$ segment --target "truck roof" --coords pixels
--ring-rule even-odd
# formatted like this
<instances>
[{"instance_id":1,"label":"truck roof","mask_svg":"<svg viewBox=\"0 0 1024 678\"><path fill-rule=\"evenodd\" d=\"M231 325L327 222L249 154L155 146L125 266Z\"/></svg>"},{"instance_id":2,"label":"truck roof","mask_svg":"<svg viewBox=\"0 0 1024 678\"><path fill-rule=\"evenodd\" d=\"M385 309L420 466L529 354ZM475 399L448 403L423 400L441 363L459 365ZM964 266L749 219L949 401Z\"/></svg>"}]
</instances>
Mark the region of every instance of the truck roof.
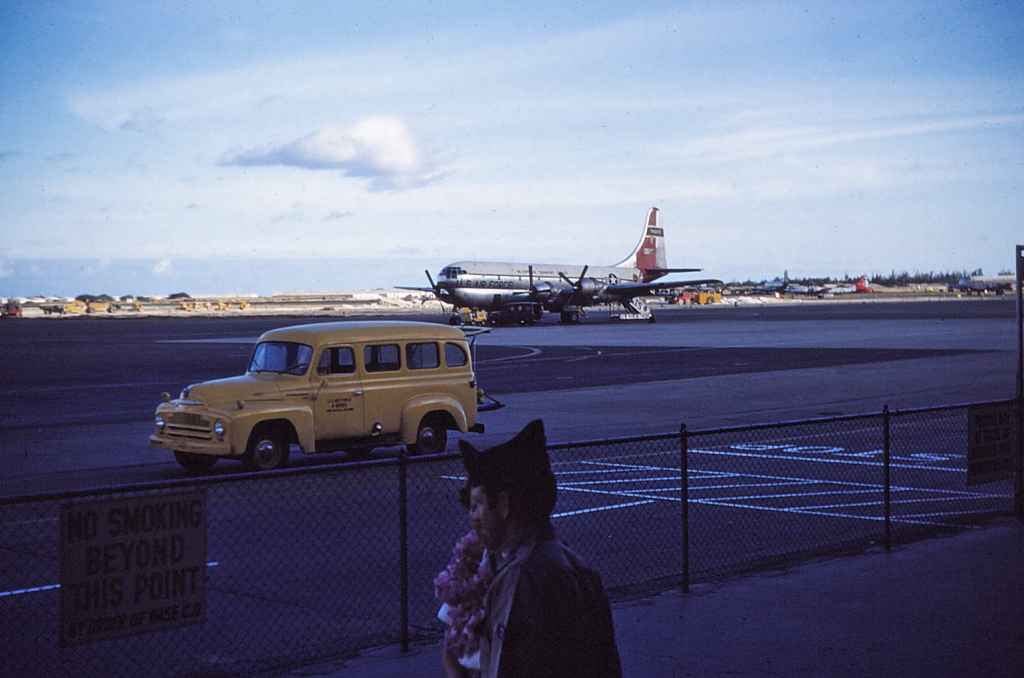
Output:
<instances>
[{"instance_id":1,"label":"truck roof","mask_svg":"<svg viewBox=\"0 0 1024 678\"><path fill-rule=\"evenodd\" d=\"M433 323L406 321L337 321L290 326L267 331L260 337L258 341L292 341L313 345L328 343L415 339L466 340L465 335L460 328Z\"/></svg>"}]
</instances>

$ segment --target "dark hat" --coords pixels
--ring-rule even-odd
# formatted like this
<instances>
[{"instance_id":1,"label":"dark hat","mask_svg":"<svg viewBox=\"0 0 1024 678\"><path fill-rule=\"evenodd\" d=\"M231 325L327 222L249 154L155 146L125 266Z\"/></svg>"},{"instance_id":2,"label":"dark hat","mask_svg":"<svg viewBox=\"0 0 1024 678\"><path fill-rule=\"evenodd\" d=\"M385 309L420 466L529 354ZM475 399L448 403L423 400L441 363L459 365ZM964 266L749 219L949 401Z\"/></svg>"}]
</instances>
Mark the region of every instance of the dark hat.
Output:
<instances>
[{"instance_id":1,"label":"dark hat","mask_svg":"<svg viewBox=\"0 0 1024 678\"><path fill-rule=\"evenodd\" d=\"M484 485L494 490L508 490L528 495L542 507L545 515L549 514L554 505L555 497L555 482L546 448L546 440L543 421L538 419L528 423L512 440L481 451L461 438L459 442L468 479L468 486Z\"/></svg>"}]
</instances>

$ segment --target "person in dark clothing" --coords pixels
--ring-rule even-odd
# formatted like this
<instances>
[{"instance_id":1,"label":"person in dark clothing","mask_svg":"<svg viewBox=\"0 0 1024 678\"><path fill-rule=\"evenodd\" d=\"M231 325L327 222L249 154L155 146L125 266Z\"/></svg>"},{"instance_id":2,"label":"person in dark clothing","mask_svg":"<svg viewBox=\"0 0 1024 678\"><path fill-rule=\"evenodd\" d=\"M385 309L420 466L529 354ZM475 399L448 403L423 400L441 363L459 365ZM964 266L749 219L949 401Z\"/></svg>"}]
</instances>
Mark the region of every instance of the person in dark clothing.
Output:
<instances>
[{"instance_id":1,"label":"person in dark clothing","mask_svg":"<svg viewBox=\"0 0 1024 678\"><path fill-rule=\"evenodd\" d=\"M621 678L621 665L616 645L609 602L599 574L556 538L550 518L556 499L556 484L547 453L543 422L535 419L509 442L481 451L465 441L460 441L467 478L470 524L485 547L494 577L484 598L485 614L480 642L480 666L482 678L535 678L556 677ZM468 676L456 659L444 652L444 667L448 678Z\"/></svg>"}]
</instances>

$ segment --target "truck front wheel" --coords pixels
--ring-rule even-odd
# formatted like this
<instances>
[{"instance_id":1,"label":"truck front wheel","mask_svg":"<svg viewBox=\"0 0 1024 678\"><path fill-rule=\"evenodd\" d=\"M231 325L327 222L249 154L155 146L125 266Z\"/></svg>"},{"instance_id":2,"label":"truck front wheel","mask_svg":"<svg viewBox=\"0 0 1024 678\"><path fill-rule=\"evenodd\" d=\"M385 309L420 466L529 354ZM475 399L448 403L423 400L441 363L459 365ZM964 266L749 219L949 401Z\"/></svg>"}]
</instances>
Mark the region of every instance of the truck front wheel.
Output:
<instances>
[{"instance_id":1,"label":"truck front wheel","mask_svg":"<svg viewBox=\"0 0 1024 678\"><path fill-rule=\"evenodd\" d=\"M286 465L289 453L288 441L281 427L266 423L257 426L250 436L244 460L249 469L258 471L269 470L282 467Z\"/></svg>"}]
</instances>

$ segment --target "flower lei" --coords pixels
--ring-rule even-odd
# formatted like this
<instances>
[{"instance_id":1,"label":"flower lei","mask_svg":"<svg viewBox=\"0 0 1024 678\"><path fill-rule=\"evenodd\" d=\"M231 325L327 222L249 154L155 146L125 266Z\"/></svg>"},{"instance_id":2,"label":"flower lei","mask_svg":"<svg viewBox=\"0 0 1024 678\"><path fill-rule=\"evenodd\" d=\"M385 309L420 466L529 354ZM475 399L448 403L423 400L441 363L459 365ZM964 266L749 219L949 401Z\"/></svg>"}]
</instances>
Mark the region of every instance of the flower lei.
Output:
<instances>
[{"instance_id":1,"label":"flower lei","mask_svg":"<svg viewBox=\"0 0 1024 678\"><path fill-rule=\"evenodd\" d=\"M446 568L439 573L434 580L435 594L438 599L449 606L451 622L446 631L446 648L455 657L471 655L479 649L481 624L485 615L484 597L493 577L487 559L483 558L484 548L475 532L471 530L454 545L451 559Z\"/></svg>"}]
</instances>

